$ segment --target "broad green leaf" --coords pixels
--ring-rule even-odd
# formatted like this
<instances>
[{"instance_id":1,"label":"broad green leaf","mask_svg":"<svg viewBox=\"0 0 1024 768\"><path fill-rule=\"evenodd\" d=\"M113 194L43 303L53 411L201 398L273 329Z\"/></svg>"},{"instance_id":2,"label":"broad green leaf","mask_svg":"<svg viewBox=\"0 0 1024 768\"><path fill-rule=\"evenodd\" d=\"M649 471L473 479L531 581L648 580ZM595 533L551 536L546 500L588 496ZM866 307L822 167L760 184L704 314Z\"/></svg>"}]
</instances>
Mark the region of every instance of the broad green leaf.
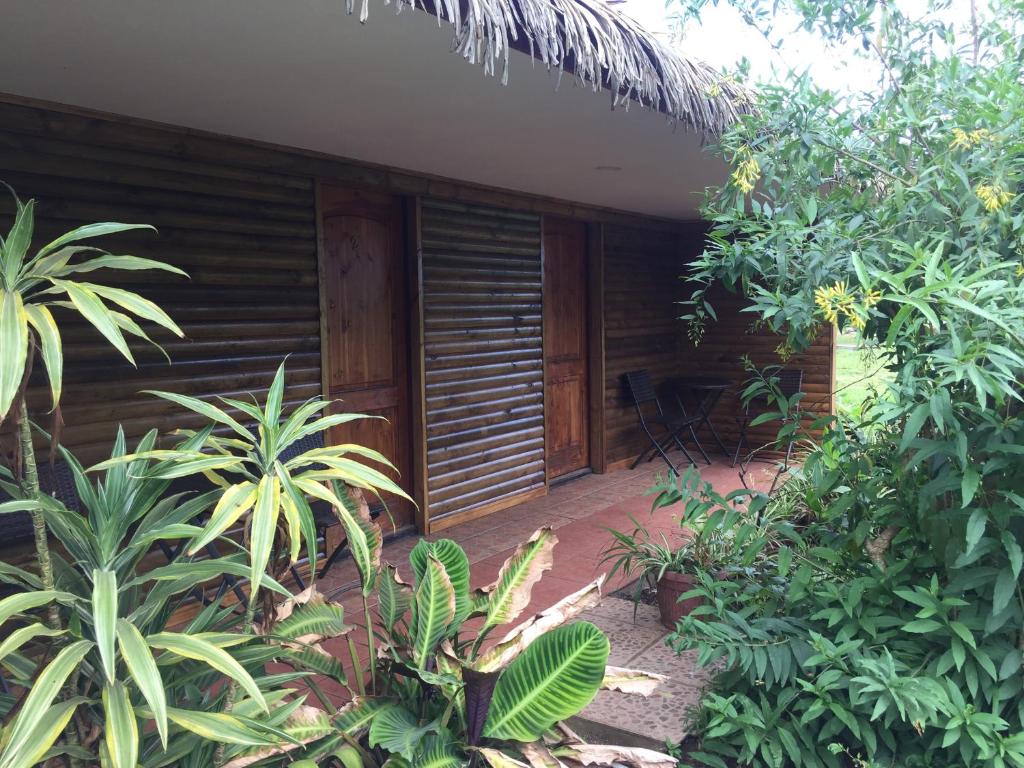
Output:
<instances>
[{"instance_id":1,"label":"broad green leaf","mask_svg":"<svg viewBox=\"0 0 1024 768\"><path fill-rule=\"evenodd\" d=\"M140 632L133 624L122 618L117 620L116 633L121 655L131 677L142 694L152 711L162 746L166 749L168 728L166 698L164 682L148 645Z\"/></svg>"},{"instance_id":2,"label":"broad green leaf","mask_svg":"<svg viewBox=\"0 0 1024 768\"><path fill-rule=\"evenodd\" d=\"M391 565L386 565L378 583L378 610L384 629L390 633L408 610L412 602L413 594L411 586L402 581L398 574L397 568Z\"/></svg>"},{"instance_id":3,"label":"broad green leaf","mask_svg":"<svg viewBox=\"0 0 1024 768\"><path fill-rule=\"evenodd\" d=\"M462 768L468 765L468 761L463 753L458 748L447 733L429 734L421 741L415 755L414 764L417 768Z\"/></svg>"},{"instance_id":4,"label":"broad green leaf","mask_svg":"<svg viewBox=\"0 0 1024 768\"><path fill-rule=\"evenodd\" d=\"M138 760L138 724L126 689L120 680L106 683L102 693L102 700L105 722L105 741L112 768L136 768Z\"/></svg>"},{"instance_id":5,"label":"broad green leaf","mask_svg":"<svg viewBox=\"0 0 1024 768\"><path fill-rule=\"evenodd\" d=\"M31 749L33 755L38 745L32 741L36 731L43 723L45 717L53 716L49 713L53 701L64 685L67 679L94 645L91 641L81 640L65 647L42 671L33 684L18 715L9 728L3 753L0 757L0 768L13 768L27 763L18 762L24 759L27 750Z\"/></svg>"},{"instance_id":6,"label":"broad green leaf","mask_svg":"<svg viewBox=\"0 0 1024 768\"><path fill-rule=\"evenodd\" d=\"M61 340L58 328L48 308L41 305L30 304L25 306L25 310L28 321L35 330L39 338L41 354L51 391L52 408L56 408L59 402L62 388L63 357Z\"/></svg>"},{"instance_id":7,"label":"broad green leaf","mask_svg":"<svg viewBox=\"0 0 1024 768\"><path fill-rule=\"evenodd\" d=\"M371 746L380 747L390 752L395 752L412 761L416 748L428 733L436 731L437 727L433 722L420 726L415 717L401 705L393 704L378 711L371 722L368 741Z\"/></svg>"},{"instance_id":8,"label":"broad green leaf","mask_svg":"<svg viewBox=\"0 0 1024 768\"><path fill-rule=\"evenodd\" d=\"M335 656L314 645L310 647L290 648L284 648L279 652L280 660L299 670L308 670L333 679L343 684L347 684L347 677L342 664Z\"/></svg>"},{"instance_id":9,"label":"broad green leaf","mask_svg":"<svg viewBox=\"0 0 1024 768\"><path fill-rule=\"evenodd\" d=\"M353 628L344 622L344 609L341 604L328 602L321 598L296 606L291 615L274 625L273 632L275 636L294 641L307 642L318 642L322 639L340 636ZM309 640L311 636L318 639Z\"/></svg>"},{"instance_id":10,"label":"broad green leaf","mask_svg":"<svg viewBox=\"0 0 1024 768\"><path fill-rule=\"evenodd\" d=\"M385 698L370 698L356 697L350 702L344 705L333 717L334 724L338 729L357 737L363 729L368 727L370 723L379 711L391 705Z\"/></svg>"},{"instance_id":11,"label":"broad green leaf","mask_svg":"<svg viewBox=\"0 0 1024 768\"><path fill-rule=\"evenodd\" d=\"M0 420L4 419L10 410L24 375L28 349L28 322L21 296L15 292L0 290Z\"/></svg>"},{"instance_id":12,"label":"broad green leaf","mask_svg":"<svg viewBox=\"0 0 1024 768\"><path fill-rule=\"evenodd\" d=\"M422 577L429 555L436 557L444 567L454 590L456 604L455 615L450 626L449 635L453 631L457 632L462 623L469 615L473 606L470 591L470 568L468 559L462 547L450 539L443 539L433 542L421 539L410 553L410 563L413 569L417 584Z\"/></svg>"},{"instance_id":13,"label":"broad green leaf","mask_svg":"<svg viewBox=\"0 0 1024 768\"><path fill-rule=\"evenodd\" d=\"M424 575L417 586L413 602L412 626L413 661L417 668L422 670L426 668L437 645L443 637L455 614L455 594L448 576L439 560L432 555L428 559Z\"/></svg>"},{"instance_id":14,"label":"broad green leaf","mask_svg":"<svg viewBox=\"0 0 1024 768\"><path fill-rule=\"evenodd\" d=\"M239 683L248 694L264 711L268 711L268 706L258 686L241 664L220 647L198 636L178 633L163 632L148 636L146 640L150 647L166 650L178 656L203 662Z\"/></svg>"},{"instance_id":15,"label":"broad green leaf","mask_svg":"<svg viewBox=\"0 0 1024 768\"><path fill-rule=\"evenodd\" d=\"M995 584L993 596L992 613L999 613L1007 607L1015 594L1018 587L1018 580L1010 569L1004 569L1000 571Z\"/></svg>"},{"instance_id":16,"label":"broad green leaf","mask_svg":"<svg viewBox=\"0 0 1024 768\"><path fill-rule=\"evenodd\" d=\"M96 569L93 574L92 608L96 641L106 679L112 683L115 679L115 643L118 606L118 589L115 575L112 571Z\"/></svg>"},{"instance_id":17,"label":"broad green leaf","mask_svg":"<svg viewBox=\"0 0 1024 768\"><path fill-rule=\"evenodd\" d=\"M559 627L537 638L503 671L498 679L484 731L485 737L529 742L538 739L557 722L577 714L590 703L603 681L609 650L608 638L595 626L587 622L578 622L573 624Z\"/></svg>"},{"instance_id":18,"label":"broad green leaf","mask_svg":"<svg viewBox=\"0 0 1024 768\"><path fill-rule=\"evenodd\" d=\"M495 582L483 589L488 598L486 616L482 631L514 620L530 602L532 588L553 565L552 552L557 540L551 528L545 527L535 532L527 542L520 544L503 565Z\"/></svg>"}]
</instances>

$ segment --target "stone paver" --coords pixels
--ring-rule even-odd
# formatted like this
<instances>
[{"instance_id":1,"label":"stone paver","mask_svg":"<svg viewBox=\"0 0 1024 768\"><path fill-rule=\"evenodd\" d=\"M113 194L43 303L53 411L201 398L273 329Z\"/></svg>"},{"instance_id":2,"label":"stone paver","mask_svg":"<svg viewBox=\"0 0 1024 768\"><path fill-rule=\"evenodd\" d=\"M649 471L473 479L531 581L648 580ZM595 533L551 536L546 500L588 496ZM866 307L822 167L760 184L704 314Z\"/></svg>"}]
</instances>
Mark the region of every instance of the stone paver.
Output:
<instances>
[{"instance_id":1,"label":"stone paver","mask_svg":"<svg viewBox=\"0 0 1024 768\"><path fill-rule=\"evenodd\" d=\"M697 704L701 691L707 680L707 672L697 669L691 654L678 655L664 643L668 633L660 623L657 608L639 604L634 617L634 604L628 600L607 596L598 607L584 613L580 618L590 621L603 630L609 638L611 646L609 661L612 665L669 675L668 679L649 697L612 691L600 691L592 702L572 723L595 738L608 731L623 744L659 749L668 741L679 744L685 737L687 713Z\"/></svg>"}]
</instances>

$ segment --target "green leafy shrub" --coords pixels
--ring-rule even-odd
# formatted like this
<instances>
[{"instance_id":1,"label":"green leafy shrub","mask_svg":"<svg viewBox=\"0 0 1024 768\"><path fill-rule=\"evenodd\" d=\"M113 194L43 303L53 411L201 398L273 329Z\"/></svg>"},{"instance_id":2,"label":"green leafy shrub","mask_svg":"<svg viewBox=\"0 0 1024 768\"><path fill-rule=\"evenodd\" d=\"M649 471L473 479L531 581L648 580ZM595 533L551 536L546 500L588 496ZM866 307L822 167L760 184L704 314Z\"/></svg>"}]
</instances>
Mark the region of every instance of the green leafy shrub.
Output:
<instances>
[{"instance_id":1,"label":"green leafy shrub","mask_svg":"<svg viewBox=\"0 0 1024 768\"><path fill-rule=\"evenodd\" d=\"M856 424L840 418L821 424L824 435L777 498L753 494L746 505L746 523L770 508L791 510L768 525L776 545L754 546L753 577L721 581L707 573L697 590L705 604L681 622L673 640L679 649L696 649L701 663L723 665L695 717L700 742L688 757L693 764L773 766L1024 766L1022 543L1024 539L1024 420L1020 404L1024 359L1024 219L1020 206L1024 166L1021 4L997 3L977 12L966 36L941 16L951 3L935 3L913 18L902 4L779 2L787 17L759 0L736 0L754 24L776 24L789 17L849 54L858 44L878 65L882 83L873 92L841 94L818 88L807 75L761 89L758 111L722 140L722 149L736 171L707 207L714 227L708 247L689 276L699 283L688 318L696 336L707 318L707 286L721 282L745 295L758 321L784 335L783 351L796 352L810 344L825 323L855 327L886 351L886 394L860 412ZM732 511L721 505L699 513L719 525L736 525Z\"/></svg>"}]
</instances>

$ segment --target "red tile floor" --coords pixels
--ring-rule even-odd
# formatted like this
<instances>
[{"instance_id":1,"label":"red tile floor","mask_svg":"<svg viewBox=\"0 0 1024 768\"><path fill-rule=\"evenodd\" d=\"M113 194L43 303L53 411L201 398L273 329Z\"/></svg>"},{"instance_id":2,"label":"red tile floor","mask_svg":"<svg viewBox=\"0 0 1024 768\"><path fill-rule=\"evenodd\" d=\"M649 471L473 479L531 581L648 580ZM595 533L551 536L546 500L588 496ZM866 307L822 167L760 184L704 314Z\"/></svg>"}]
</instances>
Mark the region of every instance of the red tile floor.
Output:
<instances>
[{"instance_id":1,"label":"red tile floor","mask_svg":"<svg viewBox=\"0 0 1024 768\"><path fill-rule=\"evenodd\" d=\"M595 579L608 568L600 566L601 551L612 541L608 528L632 530L631 513L653 532L665 532L669 537L681 535L675 510L668 508L651 513L651 497L645 495L665 468L662 462L650 462L632 470L623 470L601 475L588 475L553 487L546 496L429 536L433 539L449 538L463 546L470 560L473 588L493 582L503 562L520 542L525 541L537 529L546 525L553 528L558 539L554 552L554 565L533 589L531 604L520 620L542 610ZM361 605L354 567L349 559L339 562L317 585L322 594L345 605L348 623L359 625L356 633L362 654L366 654ZM702 477L723 493L741 487L738 470L720 457L713 465L698 465ZM419 538L408 534L385 542L383 560L397 566L402 577L411 582L408 554ZM632 579L619 574L603 588L606 596ZM348 658L338 640L326 648L342 658ZM344 691L340 689L327 692L338 704L348 698Z\"/></svg>"}]
</instances>

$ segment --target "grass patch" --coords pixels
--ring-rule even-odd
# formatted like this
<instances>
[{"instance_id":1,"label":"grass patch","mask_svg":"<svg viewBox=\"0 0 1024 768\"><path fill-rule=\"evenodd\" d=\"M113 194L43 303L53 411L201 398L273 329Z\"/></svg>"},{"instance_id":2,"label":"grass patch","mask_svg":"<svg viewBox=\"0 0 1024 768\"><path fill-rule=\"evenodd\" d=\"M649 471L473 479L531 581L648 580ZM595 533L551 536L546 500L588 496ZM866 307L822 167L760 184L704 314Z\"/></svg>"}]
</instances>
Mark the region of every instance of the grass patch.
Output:
<instances>
[{"instance_id":1,"label":"grass patch","mask_svg":"<svg viewBox=\"0 0 1024 768\"><path fill-rule=\"evenodd\" d=\"M883 368L885 357L877 348L866 347L858 335L844 334L838 339L836 351L836 375L835 382L837 411L849 415L856 415L867 397L874 392L880 392L884 390L886 383L892 380L893 374Z\"/></svg>"}]
</instances>

